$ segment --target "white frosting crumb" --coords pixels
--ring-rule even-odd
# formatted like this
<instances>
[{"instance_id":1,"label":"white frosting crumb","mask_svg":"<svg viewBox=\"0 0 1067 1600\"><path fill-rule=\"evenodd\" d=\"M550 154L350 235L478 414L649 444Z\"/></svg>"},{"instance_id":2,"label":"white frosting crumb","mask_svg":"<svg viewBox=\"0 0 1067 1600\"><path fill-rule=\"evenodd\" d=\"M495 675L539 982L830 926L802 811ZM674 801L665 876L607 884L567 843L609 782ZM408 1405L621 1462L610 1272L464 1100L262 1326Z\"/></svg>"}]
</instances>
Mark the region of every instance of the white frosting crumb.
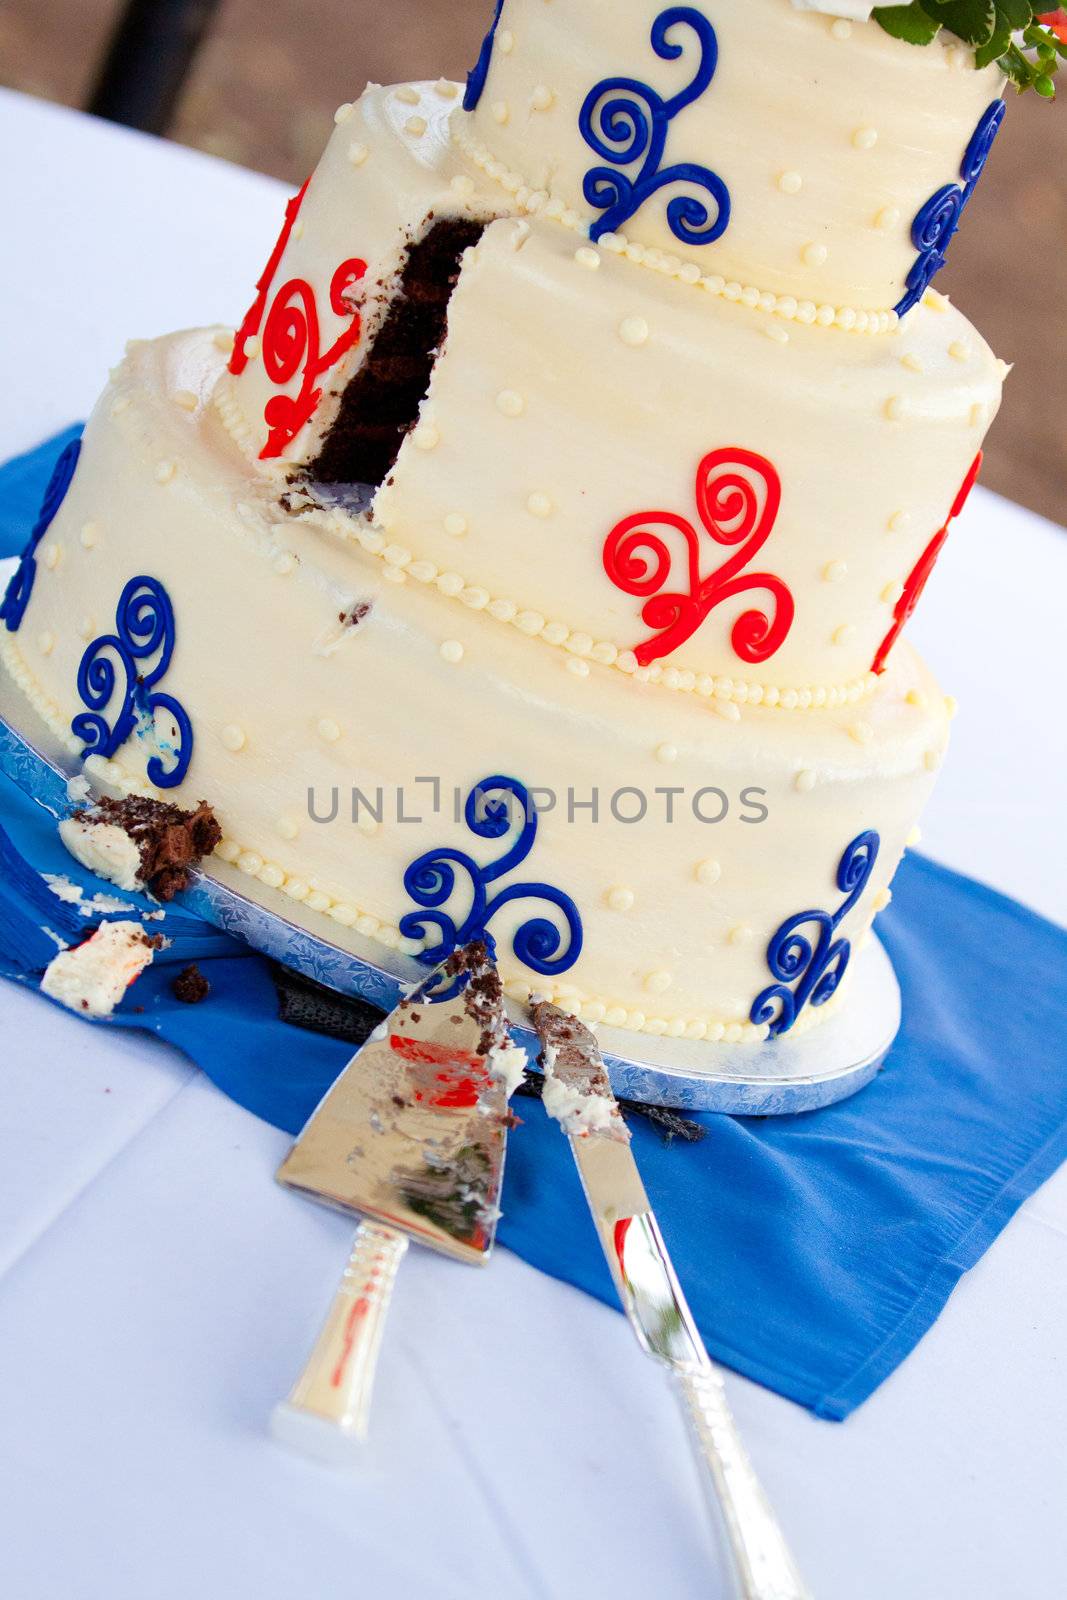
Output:
<instances>
[{"instance_id":1,"label":"white frosting crumb","mask_svg":"<svg viewBox=\"0 0 1067 1600\"><path fill-rule=\"evenodd\" d=\"M863 22L869 21L874 7L874 3L865 3L865 0L791 0L794 8L803 11L814 11L825 15Z\"/></svg>"},{"instance_id":2,"label":"white frosting crumb","mask_svg":"<svg viewBox=\"0 0 1067 1600\"><path fill-rule=\"evenodd\" d=\"M75 816L60 822L58 832L63 843L72 856L91 872L110 881L123 890L134 891L145 887L140 877L141 858L139 849L123 829L113 824L96 822Z\"/></svg>"},{"instance_id":3,"label":"white frosting crumb","mask_svg":"<svg viewBox=\"0 0 1067 1600\"><path fill-rule=\"evenodd\" d=\"M585 1093L567 1085L554 1075L554 1066L558 1052L551 1046L547 1046L543 1055L545 1075L543 1102L546 1112L561 1125L569 1137L582 1136L617 1131L619 1118L614 1102L597 1093Z\"/></svg>"},{"instance_id":4,"label":"white frosting crumb","mask_svg":"<svg viewBox=\"0 0 1067 1600\"><path fill-rule=\"evenodd\" d=\"M68 798L75 803L86 803L91 797L91 787L88 780L82 773L69 779L66 787Z\"/></svg>"},{"instance_id":5,"label":"white frosting crumb","mask_svg":"<svg viewBox=\"0 0 1067 1600\"><path fill-rule=\"evenodd\" d=\"M488 1069L493 1078L504 1087L509 1100L523 1082L528 1059L526 1051L519 1046L509 1042L505 1045L494 1046L488 1055Z\"/></svg>"},{"instance_id":6,"label":"white frosting crumb","mask_svg":"<svg viewBox=\"0 0 1067 1600\"><path fill-rule=\"evenodd\" d=\"M81 887L62 875L45 873L41 875L51 891L60 899L69 904L76 905L83 914L88 915L95 913L102 915L135 910L134 906L113 896L98 894L89 899L85 898Z\"/></svg>"},{"instance_id":7,"label":"white frosting crumb","mask_svg":"<svg viewBox=\"0 0 1067 1600\"><path fill-rule=\"evenodd\" d=\"M153 962L154 950L138 922L109 922L101 925L90 939L75 948L61 951L48 966L41 981L42 992L80 1014L98 1018L110 1016L130 985Z\"/></svg>"}]
</instances>

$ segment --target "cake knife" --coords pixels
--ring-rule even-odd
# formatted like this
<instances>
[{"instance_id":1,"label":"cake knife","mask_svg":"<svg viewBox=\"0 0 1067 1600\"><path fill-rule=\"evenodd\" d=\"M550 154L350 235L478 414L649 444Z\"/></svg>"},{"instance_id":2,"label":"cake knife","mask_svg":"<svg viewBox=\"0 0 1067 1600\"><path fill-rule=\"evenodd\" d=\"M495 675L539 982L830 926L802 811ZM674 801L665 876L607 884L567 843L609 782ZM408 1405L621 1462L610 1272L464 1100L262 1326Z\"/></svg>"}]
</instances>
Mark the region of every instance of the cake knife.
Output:
<instances>
[{"instance_id":1,"label":"cake knife","mask_svg":"<svg viewBox=\"0 0 1067 1600\"><path fill-rule=\"evenodd\" d=\"M272 1432L285 1443L319 1459L341 1465L365 1436L376 1363L396 1274L411 1239L468 1264L486 1264L494 1244L506 1148L509 1094L522 1076L526 1053L509 1043L498 973L483 943L457 951L393 1011L355 1055L313 1115L277 1173L280 1183L334 1207L362 1215L346 1271L308 1364L287 1399L272 1414Z\"/></svg>"},{"instance_id":2,"label":"cake knife","mask_svg":"<svg viewBox=\"0 0 1067 1600\"><path fill-rule=\"evenodd\" d=\"M579 1021L549 1004L536 1004L531 1015L543 1048L545 1107L566 1131L620 1301L645 1353L665 1366L676 1384L711 1504L723 1521L743 1600L810 1600L806 1588L749 1459L728 1406L722 1374L708 1356L675 1273L633 1157L629 1133L617 1105L595 1038Z\"/></svg>"}]
</instances>

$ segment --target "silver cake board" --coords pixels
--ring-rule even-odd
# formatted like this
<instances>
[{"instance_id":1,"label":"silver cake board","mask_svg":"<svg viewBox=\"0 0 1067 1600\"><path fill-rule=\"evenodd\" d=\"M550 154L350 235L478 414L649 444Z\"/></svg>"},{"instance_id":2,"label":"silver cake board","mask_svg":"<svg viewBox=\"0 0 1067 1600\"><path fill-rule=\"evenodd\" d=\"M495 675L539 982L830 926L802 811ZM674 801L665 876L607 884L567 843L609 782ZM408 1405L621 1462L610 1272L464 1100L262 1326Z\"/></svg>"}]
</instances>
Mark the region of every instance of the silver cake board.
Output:
<instances>
[{"instance_id":1,"label":"silver cake board","mask_svg":"<svg viewBox=\"0 0 1067 1600\"><path fill-rule=\"evenodd\" d=\"M596 1029L615 1092L638 1101L685 1110L759 1116L793 1114L820 1109L855 1093L872 1080L885 1059L901 1025L901 995L889 957L876 938L853 956L849 976L849 1003L806 1030L761 1043L729 1044L650 1036L603 1026ZM247 894L249 879L235 867L213 859L210 871L199 870L179 901L185 908L261 952L340 993L361 998L385 1011L391 1010L405 990L426 978L420 963L341 926L323 932L328 919L257 883L255 900ZM81 772L80 763L55 740L5 671L0 669L0 769L37 803L56 817L71 813L67 781ZM516 1039L536 1061L539 1047L522 1006L507 1002Z\"/></svg>"}]
</instances>

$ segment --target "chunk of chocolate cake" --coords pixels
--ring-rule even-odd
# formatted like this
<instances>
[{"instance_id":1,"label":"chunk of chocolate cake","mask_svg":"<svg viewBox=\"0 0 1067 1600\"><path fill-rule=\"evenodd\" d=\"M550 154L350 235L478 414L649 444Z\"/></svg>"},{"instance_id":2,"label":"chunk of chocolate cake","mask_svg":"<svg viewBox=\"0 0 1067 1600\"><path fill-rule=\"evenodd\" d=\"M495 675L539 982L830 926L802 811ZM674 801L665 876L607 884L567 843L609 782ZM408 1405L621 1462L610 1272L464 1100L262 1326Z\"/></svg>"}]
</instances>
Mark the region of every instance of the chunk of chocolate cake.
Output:
<instances>
[{"instance_id":1,"label":"chunk of chocolate cake","mask_svg":"<svg viewBox=\"0 0 1067 1600\"><path fill-rule=\"evenodd\" d=\"M77 812L59 824L60 837L71 854L89 870L126 890L146 888L164 902L189 885L189 870L214 851L223 834L210 806L202 801L193 811L138 795L118 800L104 797L92 807Z\"/></svg>"}]
</instances>

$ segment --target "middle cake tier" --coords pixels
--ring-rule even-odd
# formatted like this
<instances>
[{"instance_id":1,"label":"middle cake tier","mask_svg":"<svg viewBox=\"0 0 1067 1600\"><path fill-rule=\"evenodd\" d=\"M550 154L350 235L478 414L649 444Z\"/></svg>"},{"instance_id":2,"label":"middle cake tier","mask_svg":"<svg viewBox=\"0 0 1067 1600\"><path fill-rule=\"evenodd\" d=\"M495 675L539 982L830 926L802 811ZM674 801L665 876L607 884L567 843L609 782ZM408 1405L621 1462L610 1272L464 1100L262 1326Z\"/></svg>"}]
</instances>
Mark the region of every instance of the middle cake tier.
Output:
<instances>
[{"instance_id":1,"label":"middle cake tier","mask_svg":"<svg viewBox=\"0 0 1067 1600\"><path fill-rule=\"evenodd\" d=\"M869 691L925 581L999 403L1004 367L964 317L933 291L895 330L877 334L824 323L823 310L779 299L770 310L591 244L550 216L500 217L501 193L450 141L450 101L426 85L370 90L347 114L289 220L219 391L226 425L261 472L301 477L314 497L322 480L368 484L370 512L354 526L368 553L399 570L431 574L444 593L485 598L532 638L683 691L708 688L743 703L805 707L856 701Z\"/></svg>"}]
</instances>

